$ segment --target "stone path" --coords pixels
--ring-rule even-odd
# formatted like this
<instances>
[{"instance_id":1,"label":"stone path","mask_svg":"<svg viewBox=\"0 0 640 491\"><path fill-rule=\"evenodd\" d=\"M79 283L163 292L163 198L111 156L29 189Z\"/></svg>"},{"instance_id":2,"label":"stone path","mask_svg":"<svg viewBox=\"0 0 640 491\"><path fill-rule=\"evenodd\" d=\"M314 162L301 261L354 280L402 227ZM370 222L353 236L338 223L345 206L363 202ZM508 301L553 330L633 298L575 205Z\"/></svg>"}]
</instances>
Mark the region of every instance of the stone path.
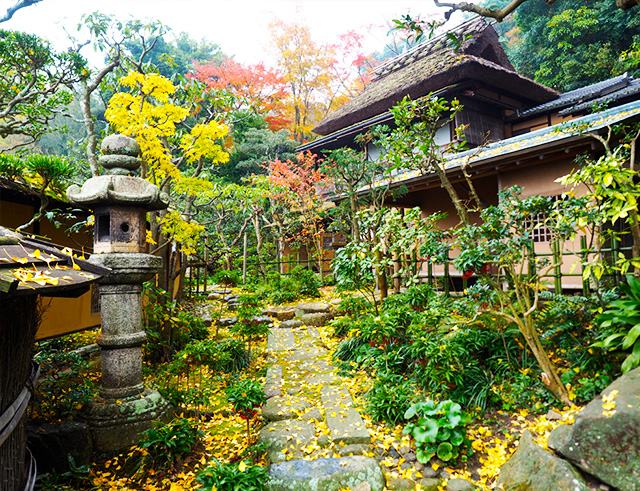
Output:
<instances>
[{"instance_id":1,"label":"stone path","mask_svg":"<svg viewBox=\"0 0 640 491\"><path fill-rule=\"evenodd\" d=\"M262 412L266 423L260 434L261 440L269 445L268 457L272 465L270 491L289 490L304 491L349 489L374 491L384 489L384 478L376 460L362 455L369 449L370 435L348 391L342 384L342 380L331 363L331 353L324 347L317 328L331 318L330 305L322 303L296 305L295 316L303 325L296 327L282 327L284 323L270 330L267 346L269 358L265 387L268 400Z\"/></svg>"}]
</instances>

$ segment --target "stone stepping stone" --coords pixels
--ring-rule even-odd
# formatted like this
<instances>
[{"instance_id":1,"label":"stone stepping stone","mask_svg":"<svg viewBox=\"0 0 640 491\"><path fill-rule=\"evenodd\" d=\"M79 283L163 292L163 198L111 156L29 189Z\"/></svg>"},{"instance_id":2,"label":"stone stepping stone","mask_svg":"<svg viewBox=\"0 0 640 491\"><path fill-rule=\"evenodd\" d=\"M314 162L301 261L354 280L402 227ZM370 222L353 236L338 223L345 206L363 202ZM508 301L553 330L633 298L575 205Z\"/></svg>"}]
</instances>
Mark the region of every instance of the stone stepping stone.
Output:
<instances>
[{"instance_id":1,"label":"stone stepping stone","mask_svg":"<svg viewBox=\"0 0 640 491\"><path fill-rule=\"evenodd\" d=\"M307 409L310 405L309 401L301 397L293 396L272 396L266 403L262 410L263 417L268 421L277 421L297 419L299 414Z\"/></svg>"},{"instance_id":2,"label":"stone stepping stone","mask_svg":"<svg viewBox=\"0 0 640 491\"><path fill-rule=\"evenodd\" d=\"M283 371L282 366L274 365L267 369L264 391L267 398L270 398L276 396L280 396L282 392L283 380Z\"/></svg>"},{"instance_id":3,"label":"stone stepping stone","mask_svg":"<svg viewBox=\"0 0 640 491\"><path fill-rule=\"evenodd\" d=\"M294 349L294 333L290 330L270 330L268 337L267 346L267 350L273 352L289 351Z\"/></svg>"},{"instance_id":4,"label":"stone stepping stone","mask_svg":"<svg viewBox=\"0 0 640 491\"><path fill-rule=\"evenodd\" d=\"M320 349L316 347L306 347L292 351L288 357L291 362L298 362L308 360L315 360L324 355L326 355L326 350Z\"/></svg>"},{"instance_id":5,"label":"stone stepping stone","mask_svg":"<svg viewBox=\"0 0 640 491\"><path fill-rule=\"evenodd\" d=\"M290 329L301 327L303 325L302 321L296 319L292 319L290 320L286 320L282 322L279 326L279 328Z\"/></svg>"},{"instance_id":6,"label":"stone stepping stone","mask_svg":"<svg viewBox=\"0 0 640 491\"><path fill-rule=\"evenodd\" d=\"M337 443L342 442L346 444L368 444L370 441L370 435L360 414L355 410L351 396L345 388L325 386L322 390L321 398L325 411L325 418L330 432L329 436L332 441Z\"/></svg>"},{"instance_id":7,"label":"stone stepping stone","mask_svg":"<svg viewBox=\"0 0 640 491\"><path fill-rule=\"evenodd\" d=\"M327 324L333 317L332 313L326 312L313 312L311 313L305 313L299 316L300 321L305 325L310 326L323 326Z\"/></svg>"},{"instance_id":8,"label":"stone stepping stone","mask_svg":"<svg viewBox=\"0 0 640 491\"><path fill-rule=\"evenodd\" d=\"M332 458L323 458L312 461L304 460L293 460L270 465L270 479L267 487L267 491L337 491L341 489L377 491L383 491L385 484L384 477L376 460L372 458L360 456Z\"/></svg>"},{"instance_id":9,"label":"stone stepping stone","mask_svg":"<svg viewBox=\"0 0 640 491\"><path fill-rule=\"evenodd\" d=\"M260 441L265 443L268 448L268 455L269 461L273 463L285 461L288 458L302 458L303 454L302 447L309 445L313 440L315 436L315 429L313 423L306 421L297 420L295 421L281 421L271 422L261 429L260 434Z\"/></svg>"},{"instance_id":10,"label":"stone stepping stone","mask_svg":"<svg viewBox=\"0 0 640 491\"><path fill-rule=\"evenodd\" d=\"M303 303L296 305L295 310L297 316L308 313L327 313L331 311L331 305L325 302L312 302L308 303Z\"/></svg>"},{"instance_id":11,"label":"stone stepping stone","mask_svg":"<svg viewBox=\"0 0 640 491\"><path fill-rule=\"evenodd\" d=\"M281 321L285 321L293 319L295 316L295 308L291 307L270 307L263 311L264 315L269 316Z\"/></svg>"},{"instance_id":12,"label":"stone stepping stone","mask_svg":"<svg viewBox=\"0 0 640 491\"><path fill-rule=\"evenodd\" d=\"M315 373L305 378L305 383L309 385L336 385L340 383L340 379L334 373L328 372L323 373Z\"/></svg>"}]
</instances>

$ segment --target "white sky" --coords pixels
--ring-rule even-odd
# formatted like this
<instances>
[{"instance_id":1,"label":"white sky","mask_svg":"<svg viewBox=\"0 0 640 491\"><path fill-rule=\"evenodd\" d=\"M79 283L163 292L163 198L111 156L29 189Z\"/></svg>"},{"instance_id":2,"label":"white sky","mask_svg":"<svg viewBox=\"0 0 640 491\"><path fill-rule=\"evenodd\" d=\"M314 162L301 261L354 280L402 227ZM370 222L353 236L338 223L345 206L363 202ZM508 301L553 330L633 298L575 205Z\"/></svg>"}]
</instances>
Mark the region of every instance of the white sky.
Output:
<instances>
[{"instance_id":1,"label":"white sky","mask_svg":"<svg viewBox=\"0 0 640 491\"><path fill-rule=\"evenodd\" d=\"M175 33L186 32L194 39L205 39L219 44L227 55L234 55L237 60L244 63L255 63L261 61L271 65L274 57L269 37L269 23L276 19L301 22L309 26L315 39L321 42L333 42L340 33L354 30L367 36L367 51L379 50L384 46L388 21L409 12L425 17L434 12L443 12L434 8L432 0L208 0L44 0L39 4L18 11L12 20L0 25L3 29L15 29L37 34L48 39L60 50L69 46L65 30L74 32L81 16L97 10L124 19L129 17L144 20L157 19L170 26ZM0 10L4 11L14 0L0 0Z\"/></svg>"}]
</instances>

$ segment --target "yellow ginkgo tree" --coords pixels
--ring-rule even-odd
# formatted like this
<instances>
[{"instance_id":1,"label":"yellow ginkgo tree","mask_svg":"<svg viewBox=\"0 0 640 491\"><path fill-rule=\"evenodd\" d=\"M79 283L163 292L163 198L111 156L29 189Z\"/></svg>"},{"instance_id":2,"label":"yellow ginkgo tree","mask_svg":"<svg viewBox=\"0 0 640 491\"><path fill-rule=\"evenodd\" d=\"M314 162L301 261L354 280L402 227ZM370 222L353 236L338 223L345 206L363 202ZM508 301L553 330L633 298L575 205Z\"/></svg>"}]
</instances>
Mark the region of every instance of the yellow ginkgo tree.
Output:
<instances>
[{"instance_id":1,"label":"yellow ginkgo tree","mask_svg":"<svg viewBox=\"0 0 640 491\"><path fill-rule=\"evenodd\" d=\"M204 226L197 222L195 202L210 199L214 184L208 179L212 166L228 162L229 156L223 145L230 129L220 119L221 113L218 108L219 101L213 100L200 83L194 80L182 79L176 84L159 74L131 72L119 80L122 90L114 94L109 101L105 114L107 120L115 131L135 138L141 147L143 163L140 175L168 193L171 198L169 210L150 213L151 229L148 240L165 259L165 269L160 286L173 294L180 294L185 270L184 256L194 254L200 236L204 230ZM177 291L173 288L179 278Z\"/></svg>"}]
</instances>

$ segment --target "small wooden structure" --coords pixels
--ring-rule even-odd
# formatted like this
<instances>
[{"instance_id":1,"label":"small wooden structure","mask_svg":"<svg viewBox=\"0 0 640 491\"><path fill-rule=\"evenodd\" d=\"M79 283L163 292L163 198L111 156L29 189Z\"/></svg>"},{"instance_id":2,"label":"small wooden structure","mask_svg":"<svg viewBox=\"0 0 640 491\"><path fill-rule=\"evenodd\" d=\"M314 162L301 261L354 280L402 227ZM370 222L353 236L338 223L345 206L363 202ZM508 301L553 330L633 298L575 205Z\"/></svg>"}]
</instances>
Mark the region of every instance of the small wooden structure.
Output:
<instances>
[{"instance_id":1,"label":"small wooden structure","mask_svg":"<svg viewBox=\"0 0 640 491\"><path fill-rule=\"evenodd\" d=\"M0 302L2 309L0 319L0 491L33 490L36 473L36 465L27 448L25 422L26 411L39 370L32 362L32 348L42 313L38 297L76 297L88 291L90 284L100 278L107 270L76 257L70 249L59 248L52 244L28 238L0 226Z\"/></svg>"}]
</instances>

